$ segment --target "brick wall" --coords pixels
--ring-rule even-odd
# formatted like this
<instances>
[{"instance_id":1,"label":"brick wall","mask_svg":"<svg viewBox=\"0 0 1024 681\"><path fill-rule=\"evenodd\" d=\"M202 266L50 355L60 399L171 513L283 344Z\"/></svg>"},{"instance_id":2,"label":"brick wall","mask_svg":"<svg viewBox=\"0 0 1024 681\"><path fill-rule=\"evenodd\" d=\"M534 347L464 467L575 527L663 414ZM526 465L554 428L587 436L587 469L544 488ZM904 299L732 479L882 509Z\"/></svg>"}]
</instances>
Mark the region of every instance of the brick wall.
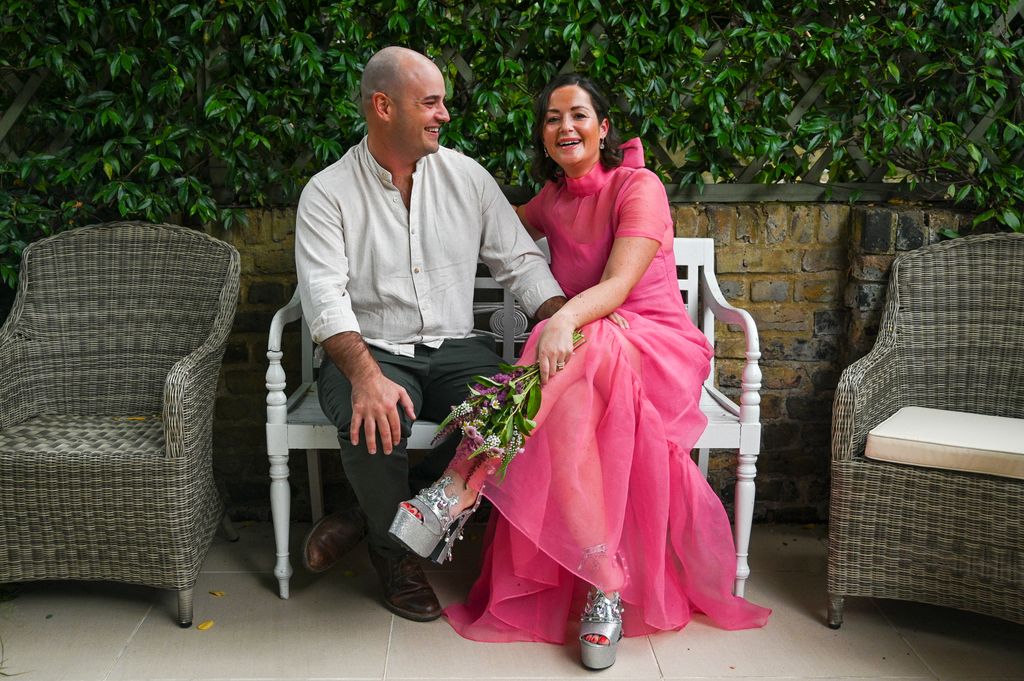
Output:
<instances>
[{"instance_id":1,"label":"brick wall","mask_svg":"<svg viewBox=\"0 0 1024 681\"><path fill-rule=\"evenodd\" d=\"M871 348L875 336L889 267L895 254L936 240L941 229L963 230L970 216L939 209L808 204L689 204L674 206L677 235L715 238L718 280L727 299L753 314L761 336L763 383L762 400L763 444L758 466L756 519L809 522L825 520L827 510L831 400L842 368ZM215 470L234 518L269 518L268 467L264 442L266 337L273 312L293 295L295 280L292 250L294 211L250 211L250 229L216 235L233 243L242 254L241 297L234 331L228 346L219 388L215 434ZM717 330L718 379L726 393L738 394L745 347L741 333L726 327ZM305 456L292 456L293 518L309 518ZM732 500L732 453L713 452L710 482L728 503ZM323 460L328 508L350 494L336 457L329 454ZM290 387L298 384L298 334L293 329L285 338L285 366Z\"/></svg>"}]
</instances>

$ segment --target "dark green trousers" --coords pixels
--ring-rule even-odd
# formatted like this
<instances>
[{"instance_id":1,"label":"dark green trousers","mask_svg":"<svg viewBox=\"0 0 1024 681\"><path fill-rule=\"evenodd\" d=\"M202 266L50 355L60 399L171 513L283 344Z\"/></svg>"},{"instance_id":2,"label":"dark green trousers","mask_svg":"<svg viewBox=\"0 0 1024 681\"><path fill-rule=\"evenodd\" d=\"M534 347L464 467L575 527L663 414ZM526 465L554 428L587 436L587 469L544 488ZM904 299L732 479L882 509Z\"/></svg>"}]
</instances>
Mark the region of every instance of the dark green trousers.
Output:
<instances>
[{"instance_id":1,"label":"dark green trousers","mask_svg":"<svg viewBox=\"0 0 1024 681\"><path fill-rule=\"evenodd\" d=\"M419 489L430 484L442 474L451 460L458 441L457 435L428 453L421 462L411 468L406 445L412 423L400 408L402 439L389 455L385 456L378 437L377 454L369 455L363 437L358 446L352 444L349 431L352 417L351 383L328 358L320 369L318 380L319 401L324 412L337 427L344 471L368 520L370 545L379 554L395 557L404 550L386 534L400 502L409 498ZM467 385L475 375L491 375L497 372L500 359L496 353L493 340L482 335L465 339L448 339L437 350L417 344L414 357L398 356L370 346L370 351L386 377L406 389L413 402L416 417L439 422L468 394Z\"/></svg>"}]
</instances>

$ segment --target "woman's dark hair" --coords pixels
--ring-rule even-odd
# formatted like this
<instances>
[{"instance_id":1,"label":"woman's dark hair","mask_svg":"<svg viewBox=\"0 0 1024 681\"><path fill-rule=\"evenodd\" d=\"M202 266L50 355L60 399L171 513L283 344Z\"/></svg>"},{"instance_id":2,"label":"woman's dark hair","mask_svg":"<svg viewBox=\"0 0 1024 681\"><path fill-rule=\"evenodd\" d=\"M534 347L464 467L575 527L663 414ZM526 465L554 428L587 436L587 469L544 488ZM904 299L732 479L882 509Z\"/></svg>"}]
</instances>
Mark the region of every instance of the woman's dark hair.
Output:
<instances>
[{"instance_id":1,"label":"woman's dark hair","mask_svg":"<svg viewBox=\"0 0 1024 681\"><path fill-rule=\"evenodd\" d=\"M604 141L606 146L600 153L600 162L607 168L614 168L621 165L623 155L620 146L621 141L609 116L609 101L593 81L579 74L569 73L558 75L547 84L536 99L534 106L534 122L532 137L535 158L531 168L531 176L540 183L549 180L554 181L562 177L562 170L552 159L545 155L543 131L550 98L554 90L565 86L576 85L588 93L599 121L608 119L608 131Z\"/></svg>"}]
</instances>

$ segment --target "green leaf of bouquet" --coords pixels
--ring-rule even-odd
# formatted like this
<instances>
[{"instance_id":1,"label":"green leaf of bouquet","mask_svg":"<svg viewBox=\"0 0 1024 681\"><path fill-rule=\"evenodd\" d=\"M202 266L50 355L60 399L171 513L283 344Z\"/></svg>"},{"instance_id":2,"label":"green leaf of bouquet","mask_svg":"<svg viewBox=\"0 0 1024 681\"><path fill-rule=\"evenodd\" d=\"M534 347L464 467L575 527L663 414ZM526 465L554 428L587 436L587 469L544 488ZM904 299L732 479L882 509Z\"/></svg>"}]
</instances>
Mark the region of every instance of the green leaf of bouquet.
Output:
<instances>
[{"instance_id":1,"label":"green leaf of bouquet","mask_svg":"<svg viewBox=\"0 0 1024 681\"><path fill-rule=\"evenodd\" d=\"M541 404L541 392L539 384L534 384L530 389L528 393L527 416L530 419L534 418L539 411Z\"/></svg>"},{"instance_id":2,"label":"green leaf of bouquet","mask_svg":"<svg viewBox=\"0 0 1024 681\"><path fill-rule=\"evenodd\" d=\"M472 379L473 383L478 384L494 387L498 387L500 384L489 377L478 375Z\"/></svg>"}]
</instances>

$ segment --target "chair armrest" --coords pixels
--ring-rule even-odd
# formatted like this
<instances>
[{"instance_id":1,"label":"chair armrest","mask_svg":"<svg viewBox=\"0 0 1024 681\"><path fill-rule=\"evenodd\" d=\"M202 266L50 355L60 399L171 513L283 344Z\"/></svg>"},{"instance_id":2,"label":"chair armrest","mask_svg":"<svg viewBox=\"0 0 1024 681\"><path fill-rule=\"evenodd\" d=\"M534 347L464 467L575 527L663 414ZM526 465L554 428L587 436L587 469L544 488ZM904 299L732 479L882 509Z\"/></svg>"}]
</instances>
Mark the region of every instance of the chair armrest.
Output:
<instances>
[{"instance_id":1,"label":"chair armrest","mask_svg":"<svg viewBox=\"0 0 1024 681\"><path fill-rule=\"evenodd\" d=\"M897 350L895 341L891 336L884 338L880 336L872 350L842 371L833 402L832 451L832 462L850 460L863 455L868 432L903 406L903 396L900 384Z\"/></svg>"},{"instance_id":2,"label":"chair armrest","mask_svg":"<svg viewBox=\"0 0 1024 681\"><path fill-rule=\"evenodd\" d=\"M7 339L0 339L0 429L8 428L19 423L36 414L37 401L32 397L37 393L35 386L39 373L26 366L26 344L8 335Z\"/></svg>"},{"instance_id":3,"label":"chair armrest","mask_svg":"<svg viewBox=\"0 0 1024 681\"><path fill-rule=\"evenodd\" d=\"M275 313L272 319L267 342L268 367L265 380L268 393L266 399L268 424L285 424L287 417L287 396L285 392L287 385L286 375L282 366L282 339L285 326L302 318L302 307L299 293L297 289L289 302Z\"/></svg>"},{"instance_id":4,"label":"chair armrest","mask_svg":"<svg viewBox=\"0 0 1024 681\"><path fill-rule=\"evenodd\" d=\"M166 444L166 453L169 458L193 457L212 450L212 427L219 372L224 349L224 342L215 346L205 343L198 349L176 362L169 370L164 383L163 410Z\"/></svg>"},{"instance_id":5,"label":"chair armrest","mask_svg":"<svg viewBox=\"0 0 1024 681\"><path fill-rule=\"evenodd\" d=\"M704 266L700 280L702 300L706 315L710 314L713 318L704 320L705 325L710 324L716 319L739 326L745 338L745 363L741 380L740 413L740 422L744 424L758 423L760 419L760 393L762 374L758 364L760 358L759 337L755 322L749 312L729 304L722 293L712 270Z\"/></svg>"},{"instance_id":6,"label":"chair armrest","mask_svg":"<svg viewBox=\"0 0 1024 681\"><path fill-rule=\"evenodd\" d=\"M237 308L239 281L239 255L234 251L232 262L220 296L216 315L207 336L197 348L173 364L165 377L163 399L163 418L168 458L195 457L212 454L212 428L218 379L224 351Z\"/></svg>"}]
</instances>

